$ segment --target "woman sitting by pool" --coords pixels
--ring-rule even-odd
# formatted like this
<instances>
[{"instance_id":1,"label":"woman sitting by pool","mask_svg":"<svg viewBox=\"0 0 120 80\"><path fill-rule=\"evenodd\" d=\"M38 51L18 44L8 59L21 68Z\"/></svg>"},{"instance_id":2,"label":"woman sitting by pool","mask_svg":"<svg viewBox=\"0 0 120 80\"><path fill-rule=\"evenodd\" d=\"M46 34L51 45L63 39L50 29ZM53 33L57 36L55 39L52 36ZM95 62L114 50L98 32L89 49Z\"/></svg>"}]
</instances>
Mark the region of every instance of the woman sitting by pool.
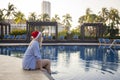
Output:
<instances>
[{"instance_id":1,"label":"woman sitting by pool","mask_svg":"<svg viewBox=\"0 0 120 80\"><path fill-rule=\"evenodd\" d=\"M30 43L23 57L23 62L22 63L23 69L27 70L31 70L40 69L42 71L46 71L46 69L49 74L51 74L50 64L51 66L50 60L46 59L42 59L41 56L40 48L39 45L42 45L42 33L38 31L33 31L31 34L31 35L33 39Z\"/></svg>"}]
</instances>

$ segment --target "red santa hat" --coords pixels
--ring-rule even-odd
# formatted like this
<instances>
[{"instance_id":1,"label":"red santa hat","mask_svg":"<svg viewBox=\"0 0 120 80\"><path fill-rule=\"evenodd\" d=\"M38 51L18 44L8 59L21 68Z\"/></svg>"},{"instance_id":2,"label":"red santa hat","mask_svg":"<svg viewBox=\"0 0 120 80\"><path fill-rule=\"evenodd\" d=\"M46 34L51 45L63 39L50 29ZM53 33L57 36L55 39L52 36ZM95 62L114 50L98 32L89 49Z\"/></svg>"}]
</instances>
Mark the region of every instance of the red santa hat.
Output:
<instances>
[{"instance_id":1,"label":"red santa hat","mask_svg":"<svg viewBox=\"0 0 120 80\"><path fill-rule=\"evenodd\" d=\"M33 31L31 34L32 38L37 39L41 34L42 36L41 32L37 31Z\"/></svg>"}]
</instances>

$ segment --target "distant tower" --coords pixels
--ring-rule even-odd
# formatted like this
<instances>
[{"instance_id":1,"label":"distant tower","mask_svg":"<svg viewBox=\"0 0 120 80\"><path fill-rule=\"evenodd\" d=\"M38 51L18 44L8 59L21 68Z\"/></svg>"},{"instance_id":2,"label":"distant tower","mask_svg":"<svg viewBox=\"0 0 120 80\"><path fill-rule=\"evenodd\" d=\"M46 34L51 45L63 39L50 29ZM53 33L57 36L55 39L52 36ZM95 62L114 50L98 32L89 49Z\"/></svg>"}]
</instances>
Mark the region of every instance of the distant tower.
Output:
<instances>
[{"instance_id":1,"label":"distant tower","mask_svg":"<svg viewBox=\"0 0 120 80\"><path fill-rule=\"evenodd\" d=\"M45 13L49 15L50 19L51 17L51 3L48 1L42 1L42 8L41 6L42 10L41 8L42 14L46 14Z\"/></svg>"}]
</instances>

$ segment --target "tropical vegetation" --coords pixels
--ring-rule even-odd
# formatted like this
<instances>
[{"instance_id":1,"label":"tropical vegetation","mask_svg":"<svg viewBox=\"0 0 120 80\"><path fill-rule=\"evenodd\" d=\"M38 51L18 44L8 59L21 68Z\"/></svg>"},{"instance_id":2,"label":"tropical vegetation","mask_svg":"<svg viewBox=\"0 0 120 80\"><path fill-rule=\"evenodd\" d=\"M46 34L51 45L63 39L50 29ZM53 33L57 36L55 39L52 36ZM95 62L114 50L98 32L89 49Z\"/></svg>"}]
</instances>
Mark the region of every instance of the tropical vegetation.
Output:
<instances>
[{"instance_id":1,"label":"tropical vegetation","mask_svg":"<svg viewBox=\"0 0 120 80\"><path fill-rule=\"evenodd\" d=\"M63 33L65 34L63 35L69 34L73 35L75 34L79 36L80 36L80 25L84 23L93 23L100 22L104 24L104 35L102 36L107 37L111 37L111 38L115 36L118 36L119 32L120 20L120 14L118 10L114 8L106 9L108 8L102 8L98 13L98 14L93 13L91 9L89 8L86 9L86 13L78 18L78 21L79 25L75 25L78 27L72 30L70 30L70 29L72 25L72 16L68 13L62 16L62 19L60 19L59 15L55 14L55 16L51 18L50 17L49 15L45 13L46 14L41 14L37 15L35 12L31 12L29 16L28 15L28 20L25 16L24 13L20 12L22 11L17 11L17 9L13 4L9 3L8 2L8 7L7 9L3 8L5 9L0 9L0 21L3 21L8 20L9 23L10 19L14 19L14 22L17 24L25 23L27 20L30 21L50 21L57 22L64 25L65 29L65 30L60 33L63 34ZM90 28L91 27L87 27L86 30L89 30L86 32L89 32ZM94 28L93 31L90 33L94 33ZM65 33L63 32L67 32Z\"/></svg>"}]
</instances>

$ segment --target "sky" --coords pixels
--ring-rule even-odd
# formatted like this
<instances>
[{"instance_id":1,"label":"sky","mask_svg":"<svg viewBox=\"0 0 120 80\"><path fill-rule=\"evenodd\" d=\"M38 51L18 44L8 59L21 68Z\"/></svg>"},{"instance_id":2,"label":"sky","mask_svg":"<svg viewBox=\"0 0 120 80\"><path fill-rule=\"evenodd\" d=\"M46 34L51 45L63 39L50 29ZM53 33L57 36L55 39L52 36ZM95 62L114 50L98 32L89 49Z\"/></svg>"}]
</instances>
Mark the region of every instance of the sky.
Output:
<instances>
[{"instance_id":1,"label":"sky","mask_svg":"<svg viewBox=\"0 0 120 80\"><path fill-rule=\"evenodd\" d=\"M0 9L7 8L9 1L11 4L15 4L14 5L17 9L19 11L23 12L25 15L27 19L28 17L31 12L35 12L38 15L42 14L41 13L41 5L42 1L49 1L51 4L51 17L52 17L56 14L58 14L62 22L62 16L68 13L71 15L72 19L72 27L76 27L78 24L78 18L83 15L84 15L87 8L90 8L92 11L92 13L98 14L99 10L100 12L103 7L104 7L108 9L113 8L118 9L120 12L120 0L0 0L1 3L0 8Z\"/></svg>"}]
</instances>

